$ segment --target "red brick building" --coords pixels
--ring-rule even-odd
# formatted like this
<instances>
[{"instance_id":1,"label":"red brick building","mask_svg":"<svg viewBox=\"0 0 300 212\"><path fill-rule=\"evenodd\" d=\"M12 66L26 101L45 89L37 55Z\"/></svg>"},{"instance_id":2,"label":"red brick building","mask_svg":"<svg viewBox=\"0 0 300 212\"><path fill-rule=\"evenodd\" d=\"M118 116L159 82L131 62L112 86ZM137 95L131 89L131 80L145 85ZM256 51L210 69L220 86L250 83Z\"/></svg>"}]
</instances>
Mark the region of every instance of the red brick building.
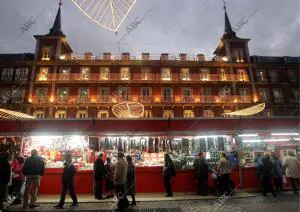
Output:
<instances>
[{"instance_id":1,"label":"red brick building","mask_svg":"<svg viewBox=\"0 0 300 212\"><path fill-rule=\"evenodd\" d=\"M154 56L148 53L143 53L139 56L133 56L128 53L123 53L117 56L107 52L100 56L95 56L90 52L79 55L74 55L61 26L61 12L59 8L54 24L47 35L35 35L36 43L36 49L34 54L0 54L0 69L1 75L0 100L4 108L23 112L41 118L116 118L111 110L116 103L127 100L141 102L145 107L144 117L148 118L173 117L177 118L210 117L223 117L225 112L233 111L248 107L262 102L266 102L266 109L256 116L299 116L299 57L286 57L250 56L248 46L249 39L244 39L237 37L231 26L229 19L225 10L225 31L214 53L216 57L208 59L203 53L193 56L183 53L175 57L165 53L158 56Z\"/></svg>"}]
</instances>

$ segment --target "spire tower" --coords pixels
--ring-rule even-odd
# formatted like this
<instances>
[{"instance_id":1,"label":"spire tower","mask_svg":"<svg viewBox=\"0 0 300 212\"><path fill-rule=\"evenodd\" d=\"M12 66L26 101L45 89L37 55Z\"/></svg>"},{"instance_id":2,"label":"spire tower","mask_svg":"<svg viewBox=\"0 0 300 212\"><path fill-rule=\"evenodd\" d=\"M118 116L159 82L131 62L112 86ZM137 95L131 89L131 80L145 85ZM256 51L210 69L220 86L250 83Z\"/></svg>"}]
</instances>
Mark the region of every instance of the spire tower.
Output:
<instances>
[{"instance_id":1,"label":"spire tower","mask_svg":"<svg viewBox=\"0 0 300 212\"><path fill-rule=\"evenodd\" d=\"M231 25L226 9L227 9L225 0L223 0L224 6L223 6L225 13L225 31L223 37L230 38L237 38L236 34L232 29Z\"/></svg>"},{"instance_id":2,"label":"spire tower","mask_svg":"<svg viewBox=\"0 0 300 212\"><path fill-rule=\"evenodd\" d=\"M46 35L55 36L65 36L62 31L61 26L61 10L62 0L60 0L59 3L59 8L54 22L53 26L50 30L50 32Z\"/></svg>"}]
</instances>

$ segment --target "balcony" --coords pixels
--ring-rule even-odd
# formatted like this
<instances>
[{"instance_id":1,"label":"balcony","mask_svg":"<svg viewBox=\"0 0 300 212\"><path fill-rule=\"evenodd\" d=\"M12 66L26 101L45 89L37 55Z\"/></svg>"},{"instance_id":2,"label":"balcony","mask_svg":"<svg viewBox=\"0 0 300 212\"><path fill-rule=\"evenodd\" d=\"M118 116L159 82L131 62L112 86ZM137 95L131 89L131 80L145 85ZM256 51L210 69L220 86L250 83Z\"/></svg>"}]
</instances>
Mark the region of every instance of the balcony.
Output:
<instances>
[{"instance_id":1,"label":"balcony","mask_svg":"<svg viewBox=\"0 0 300 212\"><path fill-rule=\"evenodd\" d=\"M152 103L153 99L153 97L151 96L140 96L140 102L143 103Z\"/></svg>"},{"instance_id":2,"label":"balcony","mask_svg":"<svg viewBox=\"0 0 300 212\"><path fill-rule=\"evenodd\" d=\"M48 97L46 96L33 96L32 98L32 102L36 103L37 104L41 104L49 102L48 101Z\"/></svg>"}]
</instances>

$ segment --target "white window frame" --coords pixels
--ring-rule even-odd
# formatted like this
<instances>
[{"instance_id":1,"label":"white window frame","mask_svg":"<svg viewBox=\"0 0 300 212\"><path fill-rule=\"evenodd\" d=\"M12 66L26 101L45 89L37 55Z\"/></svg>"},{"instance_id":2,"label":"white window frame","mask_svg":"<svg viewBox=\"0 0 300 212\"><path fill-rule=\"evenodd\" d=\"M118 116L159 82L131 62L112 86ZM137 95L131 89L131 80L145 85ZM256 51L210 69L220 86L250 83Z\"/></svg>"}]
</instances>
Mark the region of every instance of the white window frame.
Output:
<instances>
[{"instance_id":1,"label":"white window frame","mask_svg":"<svg viewBox=\"0 0 300 212\"><path fill-rule=\"evenodd\" d=\"M147 103L151 102L152 96L152 88L150 87L141 87L140 90L140 96L141 102L149 102ZM148 91L149 92L145 92L146 93L148 94L146 95L144 95L144 93L144 91Z\"/></svg>"},{"instance_id":2,"label":"white window frame","mask_svg":"<svg viewBox=\"0 0 300 212\"><path fill-rule=\"evenodd\" d=\"M181 80L186 81L190 81L191 79L190 69L188 68L181 68L180 72L181 74Z\"/></svg>"},{"instance_id":3,"label":"white window frame","mask_svg":"<svg viewBox=\"0 0 300 212\"><path fill-rule=\"evenodd\" d=\"M200 71L200 80L203 81L209 81L210 79L210 70L207 68L201 68Z\"/></svg>"},{"instance_id":4,"label":"white window frame","mask_svg":"<svg viewBox=\"0 0 300 212\"><path fill-rule=\"evenodd\" d=\"M59 71L59 80L63 81L64 80L70 80L70 78L71 68L69 67L61 67Z\"/></svg>"},{"instance_id":5,"label":"white window frame","mask_svg":"<svg viewBox=\"0 0 300 212\"><path fill-rule=\"evenodd\" d=\"M109 80L110 78L110 68L108 67L100 67L100 77L99 75L100 79L101 80Z\"/></svg>"},{"instance_id":6,"label":"white window frame","mask_svg":"<svg viewBox=\"0 0 300 212\"><path fill-rule=\"evenodd\" d=\"M213 118L214 116L214 111L212 110L203 110L203 117L208 118Z\"/></svg>"},{"instance_id":7,"label":"white window frame","mask_svg":"<svg viewBox=\"0 0 300 212\"><path fill-rule=\"evenodd\" d=\"M146 118L152 118L153 116L153 111L151 110L146 110L148 109L144 110L144 112L143 117Z\"/></svg>"},{"instance_id":8,"label":"white window frame","mask_svg":"<svg viewBox=\"0 0 300 212\"><path fill-rule=\"evenodd\" d=\"M48 88L43 87L41 88L36 88L35 94L36 98L36 102L40 103L44 103L47 102L48 92ZM42 96L43 95L39 96L39 90L44 90L45 92L45 96L42 97Z\"/></svg>"},{"instance_id":9,"label":"white window frame","mask_svg":"<svg viewBox=\"0 0 300 212\"><path fill-rule=\"evenodd\" d=\"M10 81L12 80L13 72L14 68L10 68L6 67L2 69L1 81Z\"/></svg>"},{"instance_id":10,"label":"white window frame","mask_svg":"<svg viewBox=\"0 0 300 212\"><path fill-rule=\"evenodd\" d=\"M171 79L171 69L169 68L162 68L161 71L161 80L164 81L170 81Z\"/></svg>"},{"instance_id":11,"label":"white window frame","mask_svg":"<svg viewBox=\"0 0 300 212\"><path fill-rule=\"evenodd\" d=\"M17 68L16 70L15 81L27 81L28 69L29 68Z\"/></svg>"},{"instance_id":12,"label":"white window frame","mask_svg":"<svg viewBox=\"0 0 300 212\"><path fill-rule=\"evenodd\" d=\"M33 112L33 116L39 119L41 119L45 118L45 112L40 110L36 110Z\"/></svg>"},{"instance_id":13,"label":"white window frame","mask_svg":"<svg viewBox=\"0 0 300 212\"><path fill-rule=\"evenodd\" d=\"M109 110L98 110L97 114L97 118L109 118ZM103 114L105 114L105 117L102 117Z\"/></svg>"},{"instance_id":14,"label":"white window frame","mask_svg":"<svg viewBox=\"0 0 300 212\"><path fill-rule=\"evenodd\" d=\"M141 80L150 80L149 73L150 75L150 68L148 67L142 67L141 70Z\"/></svg>"},{"instance_id":15,"label":"white window frame","mask_svg":"<svg viewBox=\"0 0 300 212\"><path fill-rule=\"evenodd\" d=\"M227 77L226 70L223 68L222 67L219 71L221 81L227 81L228 80Z\"/></svg>"},{"instance_id":16,"label":"white window frame","mask_svg":"<svg viewBox=\"0 0 300 212\"><path fill-rule=\"evenodd\" d=\"M184 118L195 118L195 114L194 110L184 110L183 115Z\"/></svg>"},{"instance_id":17,"label":"white window frame","mask_svg":"<svg viewBox=\"0 0 300 212\"><path fill-rule=\"evenodd\" d=\"M238 81L246 81L247 79L247 73L245 69L238 69L237 71L238 77Z\"/></svg>"},{"instance_id":18,"label":"white window frame","mask_svg":"<svg viewBox=\"0 0 300 212\"><path fill-rule=\"evenodd\" d=\"M49 71L49 67L40 67L38 76L37 81L47 81L48 79Z\"/></svg>"},{"instance_id":19,"label":"white window frame","mask_svg":"<svg viewBox=\"0 0 300 212\"><path fill-rule=\"evenodd\" d=\"M81 67L80 70L80 80L89 80L90 78L90 68L88 67Z\"/></svg>"},{"instance_id":20,"label":"white window frame","mask_svg":"<svg viewBox=\"0 0 300 212\"><path fill-rule=\"evenodd\" d=\"M79 88L78 89L78 99L80 103L88 103L89 101L89 87L81 87ZM84 88L85 90L86 88L87 94L86 96L82 95L81 94L81 90L82 92Z\"/></svg>"},{"instance_id":21,"label":"white window frame","mask_svg":"<svg viewBox=\"0 0 300 212\"><path fill-rule=\"evenodd\" d=\"M88 118L88 110L77 110L76 114L76 118L79 119L84 119Z\"/></svg>"},{"instance_id":22,"label":"white window frame","mask_svg":"<svg viewBox=\"0 0 300 212\"><path fill-rule=\"evenodd\" d=\"M50 60L51 56L51 50L52 48L48 46L44 46L46 47L42 47L41 55L42 53L41 57L41 60Z\"/></svg>"},{"instance_id":23,"label":"white window frame","mask_svg":"<svg viewBox=\"0 0 300 212\"><path fill-rule=\"evenodd\" d=\"M63 102L61 103L68 102L69 94L69 88L67 87L59 87L57 90L57 98L58 102ZM66 90L66 94L62 93L64 94L60 96L61 92L60 94L60 90Z\"/></svg>"},{"instance_id":24,"label":"white window frame","mask_svg":"<svg viewBox=\"0 0 300 212\"><path fill-rule=\"evenodd\" d=\"M130 68L128 67L121 67L120 72L120 76L121 80L130 80Z\"/></svg>"},{"instance_id":25,"label":"white window frame","mask_svg":"<svg viewBox=\"0 0 300 212\"><path fill-rule=\"evenodd\" d=\"M55 118L58 119L66 119L67 117L67 111L65 110L57 110L55 113Z\"/></svg>"},{"instance_id":26,"label":"white window frame","mask_svg":"<svg viewBox=\"0 0 300 212\"><path fill-rule=\"evenodd\" d=\"M99 89L99 93L98 98L99 96L99 102L101 103L105 103L109 102L110 94L110 87L100 87ZM102 92L103 91L105 92Z\"/></svg>"},{"instance_id":27,"label":"white window frame","mask_svg":"<svg viewBox=\"0 0 300 212\"><path fill-rule=\"evenodd\" d=\"M237 60L235 61L233 62L244 62L244 53L242 48L233 48L233 57Z\"/></svg>"},{"instance_id":28,"label":"white window frame","mask_svg":"<svg viewBox=\"0 0 300 212\"><path fill-rule=\"evenodd\" d=\"M163 110L163 118L174 118L174 110Z\"/></svg>"},{"instance_id":29,"label":"white window frame","mask_svg":"<svg viewBox=\"0 0 300 212\"><path fill-rule=\"evenodd\" d=\"M12 96L13 90L12 90L8 88L1 88L0 91L0 102L1 104L5 104L9 102L10 99L12 99Z\"/></svg>"},{"instance_id":30,"label":"white window frame","mask_svg":"<svg viewBox=\"0 0 300 212\"><path fill-rule=\"evenodd\" d=\"M23 103L24 101L26 91L23 87L23 89L18 88L20 89L16 89L15 92L12 92L12 103L17 103L15 104Z\"/></svg>"}]
</instances>

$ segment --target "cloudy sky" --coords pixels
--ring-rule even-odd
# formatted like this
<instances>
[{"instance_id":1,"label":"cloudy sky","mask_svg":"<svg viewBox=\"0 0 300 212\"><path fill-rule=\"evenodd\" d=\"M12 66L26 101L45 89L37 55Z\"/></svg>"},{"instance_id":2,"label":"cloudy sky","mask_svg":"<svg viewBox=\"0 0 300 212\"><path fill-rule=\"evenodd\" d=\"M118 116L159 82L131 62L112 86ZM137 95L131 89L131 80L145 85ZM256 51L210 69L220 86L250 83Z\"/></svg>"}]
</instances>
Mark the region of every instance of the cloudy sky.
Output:
<instances>
[{"instance_id":1,"label":"cloudy sky","mask_svg":"<svg viewBox=\"0 0 300 212\"><path fill-rule=\"evenodd\" d=\"M192 54L203 53L207 56L211 56L224 31L224 14L222 0L138 0L119 29L118 35L95 24L80 11L71 0L63 0L62 13L62 28L74 52L81 53L91 51L95 56L107 51L116 54L120 52L129 52L133 55L137 55L142 52L149 52L153 54L168 53L172 54L185 53ZM299 0L227 0L227 10L233 28L241 19L249 21L238 30L237 35L242 38L250 38L249 48L251 55L286 56L300 56L300 9ZM0 10L0 53L15 53L34 52L35 44L34 34L47 34L52 25L58 8L58 0L2 0ZM126 29L135 18L144 16L151 9L150 13L135 30L128 34ZM20 36L21 28L30 19L36 22ZM121 41L120 51L116 42L125 35L127 36Z\"/></svg>"}]
</instances>

